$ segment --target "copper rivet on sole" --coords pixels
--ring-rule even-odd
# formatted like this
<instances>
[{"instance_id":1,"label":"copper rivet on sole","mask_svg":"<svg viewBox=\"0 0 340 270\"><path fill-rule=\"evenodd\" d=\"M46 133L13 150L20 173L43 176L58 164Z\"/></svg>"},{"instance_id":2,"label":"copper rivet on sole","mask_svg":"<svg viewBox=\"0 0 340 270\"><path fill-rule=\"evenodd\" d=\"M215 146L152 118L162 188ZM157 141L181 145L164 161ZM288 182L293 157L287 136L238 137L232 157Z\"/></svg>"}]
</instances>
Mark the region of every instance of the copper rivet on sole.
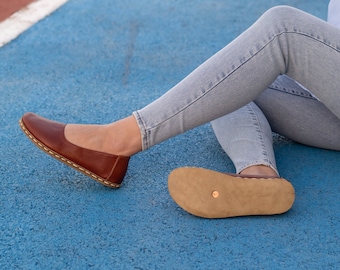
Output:
<instances>
[{"instance_id":1,"label":"copper rivet on sole","mask_svg":"<svg viewBox=\"0 0 340 270\"><path fill-rule=\"evenodd\" d=\"M212 197L215 198L219 197L219 192L217 191L213 191L212 193Z\"/></svg>"}]
</instances>

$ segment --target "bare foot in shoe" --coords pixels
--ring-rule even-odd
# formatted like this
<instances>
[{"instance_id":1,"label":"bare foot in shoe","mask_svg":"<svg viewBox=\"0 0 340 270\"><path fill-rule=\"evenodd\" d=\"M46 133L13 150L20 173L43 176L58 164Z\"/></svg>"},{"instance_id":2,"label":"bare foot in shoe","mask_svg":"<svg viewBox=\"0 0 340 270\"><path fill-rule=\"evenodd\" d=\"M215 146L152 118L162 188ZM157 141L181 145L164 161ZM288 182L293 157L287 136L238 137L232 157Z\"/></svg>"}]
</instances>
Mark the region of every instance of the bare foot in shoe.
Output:
<instances>
[{"instance_id":1,"label":"bare foot in shoe","mask_svg":"<svg viewBox=\"0 0 340 270\"><path fill-rule=\"evenodd\" d=\"M107 153L115 155L127 156L131 156L142 150L140 130L134 117L130 116L121 120L105 125L92 125L70 124L66 125L65 130L65 138L70 142L78 146L88 149Z\"/></svg>"}]
</instances>

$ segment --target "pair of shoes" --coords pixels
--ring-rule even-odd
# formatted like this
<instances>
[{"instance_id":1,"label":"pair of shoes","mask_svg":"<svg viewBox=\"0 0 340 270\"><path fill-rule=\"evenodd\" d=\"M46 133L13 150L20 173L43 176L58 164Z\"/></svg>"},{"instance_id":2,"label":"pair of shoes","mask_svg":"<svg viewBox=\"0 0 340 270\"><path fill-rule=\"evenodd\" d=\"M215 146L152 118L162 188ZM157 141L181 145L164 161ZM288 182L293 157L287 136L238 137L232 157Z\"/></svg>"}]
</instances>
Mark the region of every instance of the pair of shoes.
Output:
<instances>
[{"instance_id":1,"label":"pair of shoes","mask_svg":"<svg viewBox=\"0 0 340 270\"><path fill-rule=\"evenodd\" d=\"M88 176L106 186L113 188L119 188L126 173L130 157L122 156L118 156L102 152L95 151L80 147L69 142L64 135L65 124L60 123L49 120L32 113L26 113L19 121L20 127L28 138L43 151L58 160Z\"/></svg>"},{"instance_id":2,"label":"pair of shoes","mask_svg":"<svg viewBox=\"0 0 340 270\"><path fill-rule=\"evenodd\" d=\"M282 178L273 178L253 176L234 175L217 172L201 168L184 167L176 169L170 173L168 181L168 187L171 196L178 205L191 214L199 217L208 218L223 218L240 216L259 215L268 215L281 214L288 211L292 207L295 197L295 192L293 186L286 180Z\"/></svg>"}]
</instances>

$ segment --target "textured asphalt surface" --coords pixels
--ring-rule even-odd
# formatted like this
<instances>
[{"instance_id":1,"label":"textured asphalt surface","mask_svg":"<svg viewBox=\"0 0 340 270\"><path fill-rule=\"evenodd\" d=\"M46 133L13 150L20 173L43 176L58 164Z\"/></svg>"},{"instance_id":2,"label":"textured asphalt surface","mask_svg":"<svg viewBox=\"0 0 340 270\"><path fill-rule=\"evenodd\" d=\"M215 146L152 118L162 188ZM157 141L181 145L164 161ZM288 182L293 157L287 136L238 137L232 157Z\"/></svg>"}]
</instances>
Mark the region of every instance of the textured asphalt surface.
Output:
<instances>
[{"instance_id":1,"label":"textured asphalt surface","mask_svg":"<svg viewBox=\"0 0 340 270\"><path fill-rule=\"evenodd\" d=\"M298 7L324 19L327 11L327 1L289 0L285 1L271 0L246 1L222 0L180 0L176 1L118 0L71 0L52 15L41 21L14 41L0 49L0 158L0 269L336 269L340 264L340 212L339 208L340 178L340 153L312 148L297 144L280 137L275 137L275 147L280 174L292 182L296 190L296 200L292 209L284 215L263 217L247 217L213 220L197 218L181 210L170 198L167 188L167 175L175 168L183 166L197 166L227 172L234 170L230 161L219 146L208 124L176 137L132 158L123 186L118 190L110 190L47 156L31 144L21 132L17 123L23 112L32 111L52 119L69 123L107 123L128 115L161 95L203 61L225 45L254 22L266 9L282 3Z\"/></svg>"}]
</instances>

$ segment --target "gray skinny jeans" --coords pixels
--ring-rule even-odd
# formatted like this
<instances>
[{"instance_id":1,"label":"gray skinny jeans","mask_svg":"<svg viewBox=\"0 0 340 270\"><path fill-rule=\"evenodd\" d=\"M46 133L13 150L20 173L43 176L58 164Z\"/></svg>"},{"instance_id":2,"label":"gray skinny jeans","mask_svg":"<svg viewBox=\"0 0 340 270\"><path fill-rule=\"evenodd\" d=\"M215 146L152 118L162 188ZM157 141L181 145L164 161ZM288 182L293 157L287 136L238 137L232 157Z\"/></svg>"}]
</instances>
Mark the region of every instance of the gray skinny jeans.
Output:
<instances>
[{"instance_id":1,"label":"gray skinny jeans","mask_svg":"<svg viewBox=\"0 0 340 270\"><path fill-rule=\"evenodd\" d=\"M221 117L243 107L258 97L281 75L285 74L309 89L336 118L340 118L340 81L336 73L340 70L340 30L309 14L291 7L279 6L269 10L245 32L232 42L206 61L161 97L140 110L133 112L141 131L143 151L163 141L200 125ZM300 111L309 121L316 115Z\"/></svg>"}]
</instances>

